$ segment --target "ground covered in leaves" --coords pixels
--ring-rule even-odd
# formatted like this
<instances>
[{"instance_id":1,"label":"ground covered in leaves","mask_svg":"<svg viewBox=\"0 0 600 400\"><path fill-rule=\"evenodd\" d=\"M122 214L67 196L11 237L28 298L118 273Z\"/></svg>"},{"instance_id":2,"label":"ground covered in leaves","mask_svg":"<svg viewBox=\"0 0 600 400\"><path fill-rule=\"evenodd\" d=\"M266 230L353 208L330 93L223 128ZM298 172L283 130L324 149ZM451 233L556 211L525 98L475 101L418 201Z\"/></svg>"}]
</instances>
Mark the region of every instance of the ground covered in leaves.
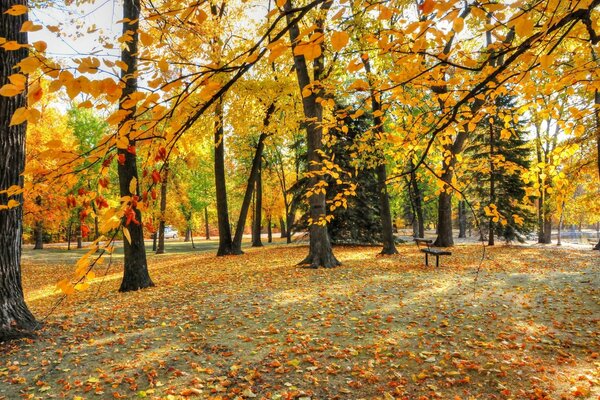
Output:
<instances>
[{"instance_id":1,"label":"ground covered in leaves","mask_svg":"<svg viewBox=\"0 0 600 400\"><path fill-rule=\"evenodd\" d=\"M120 266L115 262L104 277L105 265L98 269L95 283L85 292L71 296L54 310L35 339L0 345L0 399L33 398L105 399L114 398L291 399L552 399L600 398L600 265L597 252L548 248L500 246L486 249L486 259L477 273L483 247L472 245L454 247L452 256L442 258L442 268L425 268L415 245L402 245L398 256L376 257L377 248L336 248L336 255L345 265L329 270L298 269L294 264L306 255L306 247L274 247L248 251L244 256L217 258L210 254L169 255L150 258L150 269L156 288L119 295ZM27 301L36 315L42 319L60 299L54 283L72 273L73 266L38 261L28 256L23 271Z\"/></svg>"}]
</instances>

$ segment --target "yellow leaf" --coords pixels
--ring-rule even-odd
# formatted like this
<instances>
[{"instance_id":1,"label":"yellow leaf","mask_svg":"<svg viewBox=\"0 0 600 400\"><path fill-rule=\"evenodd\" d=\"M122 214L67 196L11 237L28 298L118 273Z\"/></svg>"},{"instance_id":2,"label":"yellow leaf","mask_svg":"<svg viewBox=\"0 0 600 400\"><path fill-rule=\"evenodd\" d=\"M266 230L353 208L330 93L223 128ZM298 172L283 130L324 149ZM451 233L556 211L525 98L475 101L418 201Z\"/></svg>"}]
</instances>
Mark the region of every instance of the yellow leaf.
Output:
<instances>
[{"instance_id":1,"label":"yellow leaf","mask_svg":"<svg viewBox=\"0 0 600 400\"><path fill-rule=\"evenodd\" d=\"M129 190L132 195L135 195L133 194L137 193L137 178L133 177L130 182L129 186Z\"/></svg>"},{"instance_id":2,"label":"yellow leaf","mask_svg":"<svg viewBox=\"0 0 600 400\"><path fill-rule=\"evenodd\" d=\"M70 283L69 279L65 278L57 283L57 288L61 290L65 295L69 295L74 293L74 288L72 284Z\"/></svg>"},{"instance_id":3,"label":"yellow leaf","mask_svg":"<svg viewBox=\"0 0 600 400\"><path fill-rule=\"evenodd\" d=\"M124 236L128 242L128 243L132 244L131 237L130 233L127 227L123 227L123 232Z\"/></svg>"},{"instance_id":4,"label":"yellow leaf","mask_svg":"<svg viewBox=\"0 0 600 400\"><path fill-rule=\"evenodd\" d=\"M359 60L352 60L349 64L347 68L348 71L352 73L358 71L364 67L363 63Z\"/></svg>"},{"instance_id":5,"label":"yellow leaf","mask_svg":"<svg viewBox=\"0 0 600 400\"><path fill-rule=\"evenodd\" d=\"M23 73L28 74L33 73L40 65L40 61L35 57L33 55L22 60L18 63L18 65Z\"/></svg>"},{"instance_id":6,"label":"yellow leaf","mask_svg":"<svg viewBox=\"0 0 600 400\"><path fill-rule=\"evenodd\" d=\"M23 5L15 4L17 5L13 5L6 11L4 13L9 15L16 16L24 14L28 11L27 7Z\"/></svg>"},{"instance_id":7,"label":"yellow leaf","mask_svg":"<svg viewBox=\"0 0 600 400\"><path fill-rule=\"evenodd\" d=\"M14 113L12 117L9 126L18 125L26 121L28 117L28 110L24 107L22 107L17 109Z\"/></svg>"},{"instance_id":8,"label":"yellow leaf","mask_svg":"<svg viewBox=\"0 0 600 400\"><path fill-rule=\"evenodd\" d=\"M287 1L287 0L276 0L276 3L277 7L283 8Z\"/></svg>"},{"instance_id":9,"label":"yellow leaf","mask_svg":"<svg viewBox=\"0 0 600 400\"><path fill-rule=\"evenodd\" d=\"M19 202L13 199L10 199L7 204L8 209L17 207L21 204Z\"/></svg>"},{"instance_id":10,"label":"yellow leaf","mask_svg":"<svg viewBox=\"0 0 600 400\"><path fill-rule=\"evenodd\" d=\"M139 32L140 38L140 40L144 46L151 46L153 42L153 37L149 34L145 32L141 31Z\"/></svg>"},{"instance_id":11,"label":"yellow leaf","mask_svg":"<svg viewBox=\"0 0 600 400\"><path fill-rule=\"evenodd\" d=\"M33 32L38 31L42 29L42 26L40 25L36 25L31 21L27 20L29 21L25 21L22 26L20 32Z\"/></svg>"},{"instance_id":12,"label":"yellow leaf","mask_svg":"<svg viewBox=\"0 0 600 400\"><path fill-rule=\"evenodd\" d=\"M18 88L20 89L24 89L27 81L27 77L25 75L19 74L13 74L8 77L9 81Z\"/></svg>"},{"instance_id":13,"label":"yellow leaf","mask_svg":"<svg viewBox=\"0 0 600 400\"><path fill-rule=\"evenodd\" d=\"M348 33L343 31L339 32L338 33L337 31L332 33L331 40L332 46L334 50L334 51L339 52L342 48L346 46L349 41L349 37Z\"/></svg>"},{"instance_id":14,"label":"yellow leaf","mask_svg":"<svg viewBox=\"0 0 600 400\"><path fill-rule=\"evenodd\" d=\"M25 89L18 89L20 88L13 84L6 84L0 88L0 94L1 96L10 97L15 96L23 91Z\"/></svg>"},{"instance_id":15,"label":"yellow leaf","mask_svg":"<svg viewBox=\"0 0 600 400\"><path fill-rule=\"evenodd\" d=\"M7 51L12 51L20 49L20 48L24 46L15 41L9 41L0 46L2 47Z\"/></svg>"},{"instance_id":16,"label":"yellow leaf","mask_svg":"<svg viewBox=\"0 0 600 400\"><path fill-rule=\"evenodd\" d=\"M169 65L165 59L161 59L158 63L158 66L160 70L164 73L165 73L168 71L169 67Z\"/></svg>"},{"instance_id":17,"label":"yellow leaf","mask_svg":"<svg viewBox=\"0 0 600 400\"><path fill-rule=\"evenodd\" d=\"M421 6L420 7L424 15L426 15L430 14L433 10L435 5L434 0L424 0Z\"/></svg>"},{"instance_id":18,"label":"yellow leaf","mask_svg":"<svg viewBox=\"0 0 600 400\"><path fill-rule=\"evenodd\" d=\"M39 52L43 52L46 50L47 46L46 42L44 41L37 41L33 43L34 48Z\"/></svg>"},{"instance_id":19,"label":"yellow leaf","mask_svg":"<svg viewBox=\"0 0 600 400\"><path fill-rule=\"evenodd\" d=\"M453 27L454 32L458 33L462 31L464 27L464 19L462 18L457 18L454 20Z\"/></svg>"},{"instance_id":20,"label":"yellow leaf","mask_svg":"<svg viewBox=\"0 0 600 400\"><path fill-rule=\"evenodd\" d=\"M522 37L526 37L530 35L533 31L534 27L534 21L529 18L529 15L524 15L524 16L520 18L515 21L515 31L518 36Z\"/></svg>"}]
</instances>

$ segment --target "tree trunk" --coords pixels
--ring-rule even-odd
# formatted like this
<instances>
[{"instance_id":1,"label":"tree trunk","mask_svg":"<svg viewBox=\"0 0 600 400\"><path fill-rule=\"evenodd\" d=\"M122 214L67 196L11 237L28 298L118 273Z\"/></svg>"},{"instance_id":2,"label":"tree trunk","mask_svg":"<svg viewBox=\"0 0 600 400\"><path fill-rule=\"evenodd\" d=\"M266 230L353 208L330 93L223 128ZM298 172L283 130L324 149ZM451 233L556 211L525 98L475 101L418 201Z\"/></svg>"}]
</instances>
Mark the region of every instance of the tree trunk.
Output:
<instances>
[{"instance_id":1,"label":"tree trunk","mask_svg":"<svg viewBox=\"0 0 600 400\"><path fill-rule=\"evenodd\" d=\"M385 255L399 254L395 246L392 219L388 192L387 189L387 174L385 160L385 156L382 150L379 150L379 164L376 169L378 189L383 246L380 254ZM376 134L376 138L380 140L383 133L383 123L381 101L380 94L375 92L369 59L365 57L361 57L362 61L364 65L370 87L370 96L373 115L373 129Z\"/></svg>"},{"instance_id":2,"label":"tree trunk","mask_svg":"<svg viewBox=\"0 0 600 400\"><path fill-rule=\"evenodd\" d=\"M466 238L467 222L467 216L466 203L464 200L460 200L458 204L458 208L459 228L459 233L458 238Z\"/></svg>"},{"instance_id":3,"label":"tree trunk","mask_svg":"<svg viewBox=\"0 0 600 400\"><path fill-rule=\"evenodd\" d=\"M191 237L191 232L192 232L190 227L188 226L186 230L186 232L184 242L189 242Z\"/></svg>"},{"instance_id":4,"label":"tree trunk","mask_svg":"<svg viewBox=\"0 0 600 400\"><path fill-rule=\"evenodd\" d=\"M139 197L139 184L135 148L136 142L129 137L128 131L125 135L129 142L128 148L118 148L118 172L120 196L133 196L126 211L127 215L123 217L123 231L128 230L131 241L124 237L124 273L119 291L124 292L136 290L154 286L148 271L143 233L142 215L134 199ZM123 4L123 35L130 35L132 39L122 48L121 60L128 69L121 71L121 80L125 83L120 100L120 108L124 109L122 105L132 93L137 92L137 74L138 34L140 11L140 0L125 0ZM131 112L119 126L119 131L128 130L124 125L131 124L135 119L136 107L127 110ZM130 188L133 179L137 182L134 189L132 194Z\"/></svg>"},{"instance_id":5,"label":"tree trunk","mask_svg":"<svg viewBox=\"0 0 600 400\"><path fill-rule=\"evenodd\" d=\"M217 256L240 254L234 249L229 219L225 173L224 155L225 151L224 145L223 112L223 100L221 97L216 104L215 111L216 115L214 143L215 143L215 177L216 199L217 213L219 236L219 246L217 252Z\"/></svg>"},{"instance_id":6,"label":"tree trunk","mask_svg":"<svg viewBox=\"0 0 600 400\"><path fill-rule=\"evenodd\" d=\"M0 196L0 204L6 205L10 199L17 201L19 205L0 212L0 342L29 335L31 331L37 328L38 324L25 303L21 280L21 250L23 199L22 193L9 197L3 192ZM18 109L27 105L27 92L11 97L0 96L0 190L5 190L14 185L23 187L23 173L25 165L25 153L26 123L9 126L13 113ZM0 37L22 44L27 44L27 34L20 32L22 24L27 20L27 13L14 17L5 13L11 5L19 4L27 6L27 0L15 0L0 2ZM0 86L9 83L8 76L14 74L16 64L28 55L28 49L24 47L20 49L8 51L0 47Z\"/></svg>"},{"instance_id":7,"label":"tree trunk","mask_svg":"<svg viewBox=\"0 0 600 400\"><path fill-rule=\"evenodd\" d=\"M495 143L494 130L494 126L493 122L490 122L490 161L489 159L490 167L490 190L489 194L490 198L490 204L495 204L495 176L494 153L495 149L494 148ZM495 228L495 224L493 218L489 218L488 237L488 245L491 246L495 244L494 238L495 234L494 230Z\"/></svg>"},{"instance_id":8,"label":"tree trunk","mask_svg":"<svg viewBox=\"0 0 600 400\"><path fill-rule=\"evenodd\" d=\"M341 264L334 256L326 225L326 208L325 193L313 193L309 198L309 216L311 221L309 229L310 236L309 243L309 255L298 264L314 268L323 267L328 268L337 266ZM322 124L322 108L316 98L321 94L312 92L309 96L301 95L304 114L306 120L308 173L310 174L308 182L310 188L316 188L324 178L318 173L321 169L322 163L321 158L323 129ZM294 64L299 86L300 93L311 84L307 64L304 56L294 54ZM297 23L291 23L292 2L288 0L284 5L287 21L290 25L289 34L293 53L299 41L300 31ZM313 70L315 82L320 80L323 69L323 55L314 59ZM315 33L320 34L324 33L322 20L318 20ZM322 11L327 11L327 7L331 7L331 2L327 1L322 6ZM325 18L322 14L320 18Z\"/></svg>"},{"instance_id":9,"label":"tree trunk","mask_svg":"<svg viewBox=\"0 0 600 400\"><path fill-rule=\"evenodd\" d=\"M72 223L70 220L67 233L67 250L70 251L71 247L72 228Z\"/></svg>"},{"instance_id":10,"label":"tree trunk","mask_svg":"<svg viewBox=\"0 0 600 400\"><path fill-rule=\"evenodd\" d=\"M206 240L210 240L210 230L208 216L208 211L207 207L204 207L205 228L205 236Z\"/></svg>"},{"instance_id":11,"label":"tree trunk","mask_svg":"<svg viewBox=\"0 0 600 400\"><path fill-rule=\"evenodd\" d=\"M422 203L423 199L422 192L418 184L415 171L412 171L410 175L411 185L412 185L413 199L418 227L418 236L424 239L425 233L423 210L423 205ZM412 160L411 162L411 170L413 167Z\"/></svg>"},{"instance_id":12,"label":"tree trunk","mask_svg":"<svg viewBox=\"0 0 600 400\"><path fill-rule=\"evenodd\" d=\"M82 247L82 229L81 220L77 227L77 234L76 238L77 242L77 249L81 249Z\"/></svg>"},{"instance_id":13,"label":"tree trunk","mask_svg":"<svg viewBox=\"0 0 600 400\"><path fill-rule=\"evenodd\" d=\"M544 223L543 230L544 228L543 242L541 243L548 244L552 243L551 233L552 231L552 217L550 213L546 213L544 217Z\"/></svg>"},{"instance_id":14,"label":"tree trunk","mask_svg":"<svg viewBox=\"0 0 600 400\"><path fill-rule=\"evenodd\" d=\"M153 241L152 250L154 252L156 252L157 248L158 236L158 230L157 230L153 233L152 237Z\"/></svg>"},{"instance_id":15,"label":"tree trunk","mask_svg":"<svg viewBox=\"0 0 600 400\"><path fill-rule=\"evenodd\" d=\"M597 88L595 91L595 117L596 131L597 153L597 163L599 178L600 180L600 92ZM600 250L600 237L598 243L594 246L593 250Z\"/></svg>"},{"instance_id":16,"label":"tree trunk","mask_svg":"<svg viewBox=\"0 0 600 400\"><path fill-rule=\"evenodd\" d=\"M268 243L272 243L273 239L272 234L272 221L271 216L268 216L267 220L268 224L267 227Z\"/></svg>"},{"instance_id":17,"label":"tree trunk","mask_svg":"<svg viewBox=\"0 0 600 400\"><path fill-rule=\"evenodd\" d=\"M284 219L280 215L279 219L280 231L280 238L285 238L287 237L286 232L286 227Z\"/></svg>"},{"instance_id":18,"label":"tree trunk","mask_svg":"<svg viewBox=\"0 0 600 400\"><path fill-rule=\"evenodd\" d=\"M562 245L561 240L561 236L563 224L564 210L564 202L563 200L561 207L561 211L559 219L558 229L557 236L557 246L561 246Z\"/></svg>"},{"instance_id":19,"label":"tree trunk","mask_svg":"<svg viewBox=\"0 0 600 400\"><path fill-rule=\"evenodd\" d=\"M256 185L256 190L255 205L254 216L252 226L252 247L261 247L263 246L261 238L262 209L262 159L259 159L259 165L258 172L255 183Z\"/></svg>"},{"instance_id":20,"label":"tree trunk","mask_svg":"<svg viewBox=\"0 0 600 400\"><path fill-rule=\"evenodd\" d=\"M40 217L35 221L34 232L35 244L33 250L39 250L43 249L43 221L40 214ZM38 195L35 200L35 204L40 208L37 212L41 213L42 198Z\"/></svg>"},{"instance_id":21,"label":"tree trunk","mask_svg":"<svg viewBox=\"0 0 600 400\"><path fill-rule=\"evenodd\" d=\"M156 250L156 254L165 254L165 238L164 234L165 228L165 217L167 201L167 186L169 170L169 164L166 160L163 166L163 178L161 182L161 190L160 213L160 217L158 235L158 245Z\"/></svg>"}]
</instances>

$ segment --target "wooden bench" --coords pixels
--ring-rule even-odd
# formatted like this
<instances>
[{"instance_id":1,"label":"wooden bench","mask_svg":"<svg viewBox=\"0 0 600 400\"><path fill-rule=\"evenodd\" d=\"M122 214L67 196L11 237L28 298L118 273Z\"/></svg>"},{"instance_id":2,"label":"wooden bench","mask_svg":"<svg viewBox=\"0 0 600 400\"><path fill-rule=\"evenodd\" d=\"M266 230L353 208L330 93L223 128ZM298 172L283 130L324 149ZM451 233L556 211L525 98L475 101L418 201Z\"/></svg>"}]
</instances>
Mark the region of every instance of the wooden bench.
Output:
<instances>
[{"instance_id":1,"label":"wooden bench","mask_svg":"<svg viewBox=\"0 0 600 400\"><path fill-rule=\"evenodd\" d=\"M428 255L430 254L436 257L436 267L439 267L439 257L445 255L449 255L453 254L449 251L433 248L431 246L434 240L429 239L419 238L415 238L414 240L421 252L425 253L425 262L428 267Z\"/></svg>"}]
</instances>

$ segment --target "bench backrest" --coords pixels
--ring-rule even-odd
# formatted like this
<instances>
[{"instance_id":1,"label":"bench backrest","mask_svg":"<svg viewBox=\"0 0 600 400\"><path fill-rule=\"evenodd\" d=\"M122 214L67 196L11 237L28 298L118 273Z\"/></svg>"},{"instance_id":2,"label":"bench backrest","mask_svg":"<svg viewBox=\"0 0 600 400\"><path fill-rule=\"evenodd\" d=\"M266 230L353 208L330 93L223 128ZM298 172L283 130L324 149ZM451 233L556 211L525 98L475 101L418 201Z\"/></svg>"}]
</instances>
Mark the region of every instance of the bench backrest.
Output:
<instances>
[{"instance_id":1,"label":"bench backrest","mask_svg":"<svg viewBox=\"0 0 600 400\"><path fill-rule=\"evenodd\" d=\"M430 248L430 247L433 242L433 240L429 239L419 238L415 238L414 240L419 248L421 248L425 246L428 248Z\"/></svg>"}]
</instances>

